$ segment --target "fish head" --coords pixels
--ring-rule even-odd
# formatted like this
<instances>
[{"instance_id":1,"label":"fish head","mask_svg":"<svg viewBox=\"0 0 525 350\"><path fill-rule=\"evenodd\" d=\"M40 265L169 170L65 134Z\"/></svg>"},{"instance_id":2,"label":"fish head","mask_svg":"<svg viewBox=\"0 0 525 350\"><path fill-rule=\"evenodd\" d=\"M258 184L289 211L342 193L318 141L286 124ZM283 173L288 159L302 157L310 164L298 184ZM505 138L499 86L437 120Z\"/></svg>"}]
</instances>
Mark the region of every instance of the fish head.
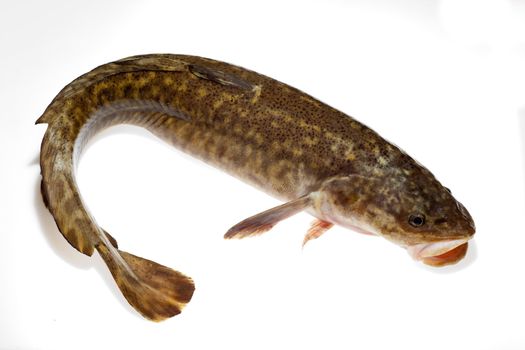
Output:
<instances>
[{"instance_id":1,"label":"fish head","mask_svg":"<svg viewBox=\"0 0 525 350\"><path fill-rule=\"evenodd\" d=\"M321 218L348 228L381 236L406 249L413 258L433 266L442 266L456 263L465 256L469 241L475 233L475 226L471 216L463 205L455 199L449 190L438 182L428 170L423 169L417 174L402 174L372 177L356 175L343 176L332 178L324 182L314 200L314 209Z\"/></svg>"}]
</instances>

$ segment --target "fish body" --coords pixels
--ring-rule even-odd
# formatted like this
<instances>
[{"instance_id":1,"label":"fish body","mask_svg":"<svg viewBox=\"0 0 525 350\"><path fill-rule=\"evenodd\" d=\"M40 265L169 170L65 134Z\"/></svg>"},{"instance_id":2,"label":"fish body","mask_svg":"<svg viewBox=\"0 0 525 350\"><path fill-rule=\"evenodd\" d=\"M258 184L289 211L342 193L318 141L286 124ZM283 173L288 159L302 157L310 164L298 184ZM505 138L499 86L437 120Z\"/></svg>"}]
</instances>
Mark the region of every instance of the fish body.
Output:
<instances>
[{"instance_id":1,"label":"fish body","mask_svg":"<svg viewBox=\"0 0 525 350\"><path fill-rule=\"evenodd\" d=\"M194 288L192 280L179 272L119 250L115 239L99 226L84 205L75 180L75 171L80 153L89 138L104 128L123 123L141 126L179 149L223 170L286 202L282 205L253 216L232 227L226 234L225 238L239 238L265 232L281 220L305 209L317 218L305 238L305 242L318 237L335 224L382 236L405 248L417 259L433 265L453 264L464 256L468 241L474 233L474 223L467 211L431 173L401 150L358 121L302 92L276 80L231 64L194 56L157 54L132 57L100 66L73 81L58 94L37 122L49 124L41 148L42 193L45 202L65 238L80 252L90 255L97 249L108 266L125 297L146 319L161 320L178 313L191 298Z\"/></svg>"}]
</instances>

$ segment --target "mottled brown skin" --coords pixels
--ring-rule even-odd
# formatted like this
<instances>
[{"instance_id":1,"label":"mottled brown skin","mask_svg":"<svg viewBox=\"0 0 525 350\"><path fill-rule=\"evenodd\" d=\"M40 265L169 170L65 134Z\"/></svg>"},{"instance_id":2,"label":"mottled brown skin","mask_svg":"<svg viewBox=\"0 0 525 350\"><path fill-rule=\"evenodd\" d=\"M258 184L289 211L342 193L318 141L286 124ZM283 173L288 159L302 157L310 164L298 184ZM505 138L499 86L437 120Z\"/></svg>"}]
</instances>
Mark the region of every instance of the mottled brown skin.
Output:
<instances>
[{"instance_id":1,"label":"mottled brown skin","mask_svg":"<svg viewBox=\"0 0 525 350\"><path fill-rule=\"evenodd\" d=\"M178 313L190 299L194 289L192 281L180 273L152 262L118 250L115 241L100 228L86 209L79 194L74 175L78 156L88 139L101 129L120 123L128 123L144 127L161 138L190 154L218 167L279 198L286 200L299 200L271 215L239 226L245 231L232 230L229 237L249 235L248 229L255 232L268 230L278 221L298 211L306 209L323 221L350 227L363 225L375 232L403 246L473 235L474 225L468 213L434 177L431 173L399 149L359 122L294 88L254 72L222 62L198 57L166 54L137 56L100 66L69 84L60 92L37 122L49 124L42 144L41 159L43 197L60 230L69 243L84 254L91 255L95 248L101 254L126 298L140 312L149 319L160 320ZM411 227L407 218L414 213L424 214L427 222L420 227Z\"/></svg>"}]
</instances>

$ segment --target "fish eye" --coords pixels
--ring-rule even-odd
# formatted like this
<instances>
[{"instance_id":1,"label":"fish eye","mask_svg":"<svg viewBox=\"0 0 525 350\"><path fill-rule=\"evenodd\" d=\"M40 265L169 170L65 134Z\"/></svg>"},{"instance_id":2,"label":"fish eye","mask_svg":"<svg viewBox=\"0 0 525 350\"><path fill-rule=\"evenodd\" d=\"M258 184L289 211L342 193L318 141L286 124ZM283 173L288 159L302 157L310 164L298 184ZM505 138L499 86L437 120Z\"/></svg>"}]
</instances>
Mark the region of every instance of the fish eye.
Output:
<instances>
[{"instance_id":1,"label":"fish eye","mask_svg":"<svg viewBox=\"0 0 525 350\"><path fill-rule=\"evenodd\" d=\"M425 222L425 216L422 214L416 213L418 214L413 214L409 216L409 224L414 227L418 227L422 226Z\"/></svg>"},{"instance_id":2,"label":"fish eye","mask_svg":"<svg viewBox=\"0 0 525 350\"><path fill-rule=\"evenodd\" d=\"M447 187L444 187L445 190L451 194L451 190Z\"/></svg>"}]
</instances>

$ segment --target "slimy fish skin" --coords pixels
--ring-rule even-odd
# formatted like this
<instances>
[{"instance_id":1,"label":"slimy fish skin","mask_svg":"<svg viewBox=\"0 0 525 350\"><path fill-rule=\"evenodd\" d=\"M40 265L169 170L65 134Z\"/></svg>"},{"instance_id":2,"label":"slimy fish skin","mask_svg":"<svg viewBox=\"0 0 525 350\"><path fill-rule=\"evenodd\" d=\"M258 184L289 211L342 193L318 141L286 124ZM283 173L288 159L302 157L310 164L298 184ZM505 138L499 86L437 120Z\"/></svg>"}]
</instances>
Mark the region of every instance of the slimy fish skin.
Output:
<instances>
[{"instance_id":1,"label":"slimy fish skin","mask_svg":"<svg viewBox=\"0 0 525 350\"><path fill-rule=\"evenodd\" d=\"M131 57L97 67L68 84L54 99L36 123L48 123L41 149L42 196L64 238L80 252L91 256L95 250L102 256L122 293L131 305L147 319L159 321L179 313L195 292L193 281L180 272L120 250L114 238L100 227L85 206L74 178L80 153L90 137L105 128L124 123L141 126L181 150L223 170L284 201L282 205L265 211L235 225L225 234L225 238L240 238L266 232L281 220L306 210L316 218L303 243L320 236L334 224L383 237L406 249L414 258L430 265L440 266L457 262L466 254L468 242L475 232L474 222L467 211L429 171L398 148L358 121L296 89L266 76L226 63L200 57L164 54L154 54Z\"/></svg>"}]
</instances>

